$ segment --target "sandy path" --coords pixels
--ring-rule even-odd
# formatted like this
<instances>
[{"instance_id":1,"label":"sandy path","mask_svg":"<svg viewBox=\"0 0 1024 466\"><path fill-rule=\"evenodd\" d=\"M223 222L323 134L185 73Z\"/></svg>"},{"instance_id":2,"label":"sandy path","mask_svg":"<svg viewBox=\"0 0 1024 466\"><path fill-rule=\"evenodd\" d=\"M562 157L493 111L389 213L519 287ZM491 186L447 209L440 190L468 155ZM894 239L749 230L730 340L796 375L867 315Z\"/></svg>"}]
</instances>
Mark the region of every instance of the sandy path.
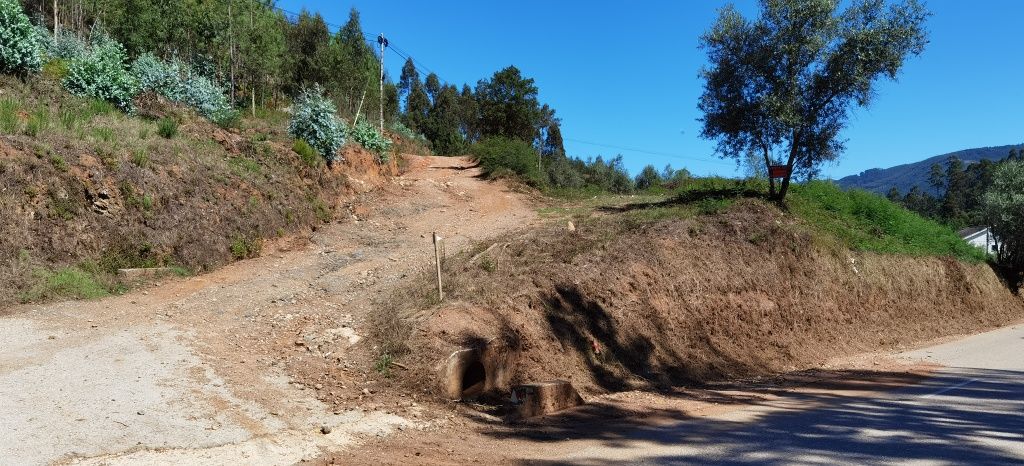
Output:
<instances>
[{"instance_id":1,"label":"sandy path","mask_svg":"<svg viewBox=\"0 0 1024 466\"><path fill-rule=\"evenodd\" d=\"M125 295L94 301L18 307L1 312L0 323L0 433L0 464L84 463L289 464L350 446L359 439L433 421L414 400L396 401L375 391L374 350L365 336L365 323L374 301L398 281L432 264L431 231L445 236L449 255L478 241L537 221L526 197L480 179L466 158L414 158L409 173L349 204L350 216L319 230L307 244L281 244L259 258L240 262L206 275L163 283Z\"/></svg>"}]
</instances>

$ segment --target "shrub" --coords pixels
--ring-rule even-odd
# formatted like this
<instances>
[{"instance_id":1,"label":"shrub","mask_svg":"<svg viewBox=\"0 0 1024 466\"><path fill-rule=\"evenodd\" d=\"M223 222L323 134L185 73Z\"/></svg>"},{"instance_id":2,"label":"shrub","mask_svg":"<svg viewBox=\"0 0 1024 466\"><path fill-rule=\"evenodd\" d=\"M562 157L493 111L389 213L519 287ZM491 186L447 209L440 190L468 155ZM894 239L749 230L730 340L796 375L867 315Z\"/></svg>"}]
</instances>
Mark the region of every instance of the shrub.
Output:
<instances>
[{"instance_id":1,"label":"shrub","mask_svg":"<svg viewBox=\"0 0 1024 466\"><path fill-rule=\"evenodd\" d=\"M76 59L86 54L88 48L86 43L79 37L73 33L64 30L58 31L57 35L52 35L46 27L37 26L36 29L40 42L41 51L50 59L64 61Z\"/></svg>"},{"instance_id":2,"label":"shrub","mask_svg":"<svg viewBox=\"0 0 1024 466\"><path fill-rule=\"evenodd\" d=\"M485 174L493 178L512 173L516 174L529 184L536 186L543 184L541 172L538 166L538 154L531 145L525 142L501 137L489 137L478 142L471 147L470 151L480 164Z\"/></svg>"},{"instance_id":3,"label":"shrub","mask_svg":"<svg viewBox=\"0 0 1024 466\"><path fill-rule=\"evenodd\" d=\"M157 131L160 136L166 139L171 139L177 134L178 130L178 123L174 118L166 117L161 119L158 123L158 129Z\"/></svg>"},{"instance_id":4,"label":"shrub","mask_svg":"<svg viewBox=\"0 0 1024 466\"><path fill-rule=\"evenodd\" d=\"M195 110L201 115L222 127L229 127L237 125L239 114L231 105L224 88L211 79L198 73L191 67L176 60L166 63L149 52L139 56L131 65L131 71L137 80L142 91L152 91L172 101L181 103Z\"/></svg>"},{"instance_id":5,"label":"shrub","mask_svg":"<svg viewBox=\"0 0 1024 466\"><path fill-rule=\"evenodd\" d=\"M391 140L383 135L372 125L364 121L358 123L349 129L348 134L352 139L366 149L378 155L378 158L382 163L387 161L389 152L393 144Z\"/></svg>"},{"instance_id":6,"label":"shrub","mask_svg":"<svg viewBox=\"0 0 1024 466\"><path fill-rule=\"evenodd\" d=\"M89 50L81 56L72 60L69 66L68 76L64 80L64 86L73 94L92 97L110 102L126 113L132 113L134 109L132 100L138 89L138 83L126 66L126 52L123 46L96 27L92 32Z\"/></svg>"},{"instance_id":7,"label":"shrub","mask_svg":"<svg viewBox=\"0 0 1024 466\"><path fill-rule=\"evenodd\" d=\"M331 164L337 157L337 151L345 143L345 125L335 116L336 110L334 104L328 99L323 96L319 86L315 86L303 92L294 104L294 111L292 119L289 125L289 134L294 137L305 141Z\"/></svg>"},{"instance_id":8,"label":"shrub","mask_svg":"<svg viewBox=\"0 0 1024 466\"><path fill-rule=\"evenodd\" d=\"M21 75L32 72L37 72L41 66L40 48L41 44L39 36L22 9L20 2L13 0L0 0L0 72L7 74L17 74Z\"/></svg>"}]
</instances>

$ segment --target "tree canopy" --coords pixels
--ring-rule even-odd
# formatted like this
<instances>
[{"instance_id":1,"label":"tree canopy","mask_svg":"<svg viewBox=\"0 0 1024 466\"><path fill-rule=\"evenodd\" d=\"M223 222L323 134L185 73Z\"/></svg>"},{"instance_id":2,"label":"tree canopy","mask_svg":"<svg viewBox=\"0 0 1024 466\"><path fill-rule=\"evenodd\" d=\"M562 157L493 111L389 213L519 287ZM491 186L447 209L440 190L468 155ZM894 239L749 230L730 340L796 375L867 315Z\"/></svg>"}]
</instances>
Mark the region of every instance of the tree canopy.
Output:
<instances>
[{"instance_id":1,"label":"tree canopy","mask_svg":"<svg viewBox=\"0 0 1024 466\"><path fill-rule=\"evenodd\" d=\"M731 5L722 9L716 22L700 39L700 45L707 53L709 65L702 70L705 88L697 107L704 112L701 136L717 141L720 155L741 160L749 153L760 154L766 166L785 165L789 170L776 194L775 182L770 183L772 194L784 200L793 173L814 176L821 163L836 159L845 147L838 134L846 125L850 109L855 106L868 106L874 95L874 82L883 77L894 80L907 57L921 54L928 40L924 25L929 13L915 0L888 5L882 0L856 0L846 9L839 12L839 0L760 0L760 16L752 21L744 17Z\"/></svg>"}]
</instances>

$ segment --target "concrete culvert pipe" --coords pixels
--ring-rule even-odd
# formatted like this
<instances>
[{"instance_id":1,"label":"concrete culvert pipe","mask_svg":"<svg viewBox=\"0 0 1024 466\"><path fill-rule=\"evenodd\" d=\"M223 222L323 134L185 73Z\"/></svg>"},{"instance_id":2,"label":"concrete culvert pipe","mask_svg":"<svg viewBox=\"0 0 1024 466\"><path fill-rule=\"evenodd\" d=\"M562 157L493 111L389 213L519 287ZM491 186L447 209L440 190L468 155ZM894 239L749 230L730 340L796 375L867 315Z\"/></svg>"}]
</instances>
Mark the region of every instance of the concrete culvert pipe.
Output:
<instances>
[{"instance_id":1,"label":"concrete culvert pipe","mask_svg":"<svg viewBox=\"0 0 1024 466\"><path fill-rule=\"evenodd\" d=\"M514 353L501 346L488 345L482 348L474 348L462 349L453 352L441 366L442 383L442 389L450 399L463 399L475 397L489 392L509 390L512 370L514 363Z\"/></svg>"}]
</instances>

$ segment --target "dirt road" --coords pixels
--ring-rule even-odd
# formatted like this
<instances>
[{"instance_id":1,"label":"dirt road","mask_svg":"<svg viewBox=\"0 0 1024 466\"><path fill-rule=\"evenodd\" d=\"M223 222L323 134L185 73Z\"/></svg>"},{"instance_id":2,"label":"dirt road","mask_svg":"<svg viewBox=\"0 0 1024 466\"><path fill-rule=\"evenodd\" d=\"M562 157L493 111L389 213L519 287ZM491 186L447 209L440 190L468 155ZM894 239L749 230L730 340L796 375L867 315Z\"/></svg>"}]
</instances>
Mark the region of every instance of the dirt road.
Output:
<instances>
[{"instance_id":1,"label":"dirt road","mask_svg":"<svg viewBox=\"0 0 1024 466\"><path fill-rule=\"evenodd\" d=\"M442 422L415 400L382 396L374 386L379 377L372 369L375 350L365 337L367 318L375 303L394 283L432 264L431 231L445 236L449 255L478 241L537 221L527 197L480 178L466 158L413 158L408 173L350 203L347 216L315 233L310 240L282 241L267 248L261 258L240 262L203 276L168 281L121 296L94 301L18 307L0 311L0 328L0 433L0 464L228 464L287 464L347 448L368 437L383 436L397 429L428 427Z\"/></svg>"}]
</instances>

